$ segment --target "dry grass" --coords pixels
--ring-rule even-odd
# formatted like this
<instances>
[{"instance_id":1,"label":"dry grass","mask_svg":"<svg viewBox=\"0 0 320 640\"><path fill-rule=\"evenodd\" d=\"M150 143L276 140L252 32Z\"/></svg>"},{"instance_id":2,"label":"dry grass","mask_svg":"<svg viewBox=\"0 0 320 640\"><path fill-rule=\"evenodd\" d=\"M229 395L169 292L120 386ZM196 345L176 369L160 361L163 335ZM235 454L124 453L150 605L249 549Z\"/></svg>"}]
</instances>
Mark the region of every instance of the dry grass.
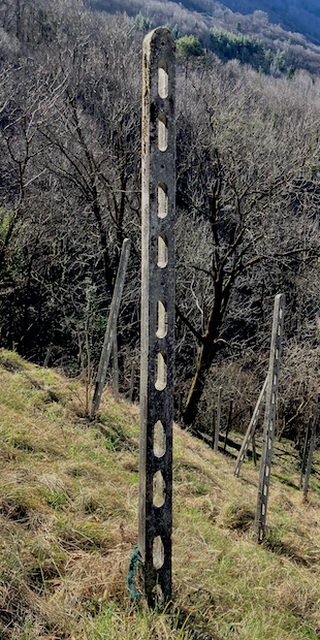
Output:
<instances>
[{"instance_id":1,"label":"dry grass","mask_svg":"<svg viewBox=\"0 0 320 640\"><path fill-rule=\"evenodd\" d=\"M299 470L294 465L274 468L271 485L268 518L268 535L265 545L256 545L253 538L253 521L257 491L258 470L251 464L244 464L239 480L233 477L234 462L214 453L206 446L175 426L174 465L173 600L164 611L149 612L144 603L132 603L126 585L129 559L137 540L138 462L138 409L122 401L116 403L109 392L105 392L99 421L90 425L84 417L85 392L80 382L67 380L54 371L41 369L22 361L16 354L2 351L0 355L0 429L1 433L0 524L1 579L0 584L0 638L4 640L29 639L100 640L104 638L119 640L179 639L218 640L229 638L236 640L319 638L320 631L320 501L317 477L313 476L308 502L303 505L298 489Z\"/></svg>"}]
</instances>

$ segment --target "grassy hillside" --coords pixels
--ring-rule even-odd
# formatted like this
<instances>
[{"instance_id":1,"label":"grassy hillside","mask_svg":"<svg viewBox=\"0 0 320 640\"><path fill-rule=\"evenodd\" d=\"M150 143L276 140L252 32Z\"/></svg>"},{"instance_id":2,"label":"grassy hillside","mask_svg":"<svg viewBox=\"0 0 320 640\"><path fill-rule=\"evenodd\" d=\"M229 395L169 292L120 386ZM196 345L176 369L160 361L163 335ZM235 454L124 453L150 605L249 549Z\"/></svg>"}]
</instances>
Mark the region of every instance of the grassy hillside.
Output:
<instances>
[{"instance_id":1,"label":"grassy hillside","mask_svg":"<svg viewBox=\"0 0 320 640\"><path fill-rule=\"evenodd\" d=\"M174 443L174 471L173 600L164 611L148 612L143 600L136 603L130 600L126 584L129 560L137 540L138 456L138 410L124 401L115 402L109 391L105 392L99 421L89 425L84 415L85 390L79 381L65 379L53 370L38 368L21 360L15 353L0 351L0 396L1 454L0 505L1 534L0 639L91 639L215 639L284 639L318 638L320 633L320 504L319 487L314 475L308 503L302 505L297 468L276 468L271 483L268 540L260 547L253 542L252 521L256 499L258 470L247 462L238 480L233 477L234 462L212 452L207 446L176 427Z\"/></svg>"}]
</instances>

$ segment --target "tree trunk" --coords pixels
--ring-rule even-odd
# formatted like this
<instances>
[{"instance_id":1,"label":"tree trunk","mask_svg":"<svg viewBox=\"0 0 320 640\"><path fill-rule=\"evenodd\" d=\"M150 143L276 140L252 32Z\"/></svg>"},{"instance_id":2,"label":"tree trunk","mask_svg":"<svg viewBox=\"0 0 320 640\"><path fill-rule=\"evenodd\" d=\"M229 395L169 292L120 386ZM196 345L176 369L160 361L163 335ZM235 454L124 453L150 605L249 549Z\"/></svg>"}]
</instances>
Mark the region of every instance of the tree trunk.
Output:
<instances>
[{"instance_id":1,"label":"tree trunk","mask_svg":"<svg viewBox=\"0 0 320 640\"><path fill-rule=\"evenodd\" d=\"M204 389L206 379L206 375L212 363L214 352L209 358L209 353L213 351L209 340L207 340L203 345L197 368L189 393L183 414L183 421L186 426L190 426L194 423L196 416L200 399Z\"/></svg>"},{"instance_id":2,"label":"tree trunk","mask_svg":"<svg viewBox=\"0 0 320 640\"><path fill-rule=\"evenodd\" d=\"M199 359L196 371L188 396L183 414L183 421L186 426L190 426L194 423L198 409L198 405L205 386L206 377L218 349L217 339L229 298L229 288L225 287L224 290L222 283L224 278L221 271L215 283L215 298L207 325L207 329L205 334L202 339L202 350Z\"/></svg>"}]
</instances>

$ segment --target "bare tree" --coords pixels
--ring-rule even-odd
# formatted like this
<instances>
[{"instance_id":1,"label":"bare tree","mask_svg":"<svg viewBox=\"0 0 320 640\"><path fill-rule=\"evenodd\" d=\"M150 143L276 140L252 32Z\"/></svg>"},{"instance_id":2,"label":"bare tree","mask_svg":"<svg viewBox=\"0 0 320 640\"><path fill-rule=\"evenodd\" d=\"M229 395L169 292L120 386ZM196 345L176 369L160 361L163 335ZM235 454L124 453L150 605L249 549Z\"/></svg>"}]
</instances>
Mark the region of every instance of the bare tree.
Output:
<instances>
[{"instance_id":1,"label":"bare tree","mask_svg":"<svg viewBox=\"0 0 320 640\"><path fill-rule=\"evenodd\" d=\"M178 224L184 226L179 238L186 243L177 268L183 268L182 295L178 313L200 345L195 372L185 406L183 417L186 424L194 423L198 406L206 381L206 377L221 345L227 343L226 321L232 302L240 299L241 284L247 283L248 293L252 293L248 282L260 272L263 264L276 275L279 282L281 269L292 267L296 259L307 254L310 260L319 254L319 238L312 221L313 212L308 212L307 240L303 240L299 231L300 221L299 206L294 205L296 195L310 179L310 143L308 135L311 127L318 127L315 116L302 111L302 104L293 104L293 95L287 96L291 101L291 105L277 104L280 113L270 110L275 86L263 80L258 86L253 84L253 74L244 85L238 65L218 66L215 74L195 75L193 80L181 87L181 101L180 130L184 132L179 141L179 181L181 205L184 211ZM239 308L233 321L239 320ZM190 232L186 233L185 220ZM189 311L193 300L193 312Z\"/></svg>"},{"instance_id":2,"label":"bare tree","mask_svg":"<svg viewBox=\"0 0 320 640\"><path fill-rule=\"evenodd\" d=\"M139 129L140 97L137 79L138 52L129 23L113 20L113 38L111 42L106 32L107 25L98 26L97 19L84 29L81 14L73 25L75 35L65 44L57 22L54 46L55 72L63 90L57 102L52 99L53 108L49 119L39 126L39 131L51 149L46 160L47 169L58 176L63 183L76 190L86 207L92 213L98 234L103 262L104 277L108 290L112 292L121 243L128 230L128 214L138 213L140 197L137 181L137 157L139 150Z\"/></svg>"}]
</instances>

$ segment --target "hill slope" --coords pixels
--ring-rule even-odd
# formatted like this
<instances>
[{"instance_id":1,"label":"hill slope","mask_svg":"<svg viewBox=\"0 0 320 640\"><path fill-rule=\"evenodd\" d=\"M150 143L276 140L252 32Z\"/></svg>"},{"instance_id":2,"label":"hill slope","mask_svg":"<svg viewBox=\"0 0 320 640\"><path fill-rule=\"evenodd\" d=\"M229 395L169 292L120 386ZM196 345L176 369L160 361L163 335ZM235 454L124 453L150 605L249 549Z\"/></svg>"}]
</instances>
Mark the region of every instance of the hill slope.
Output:
<instances>
[{"instance_id":1,"label":"hill slope","mask_svg":"<svg viewBox=\"0 0 320 640\"><path fill-rule=\"evenodd\" d=\"M318 8L314 6L315 14L299 9L299 2L286 11L283 4L271 3L267 0L245 0L241 3L236 0L226 0L222 3L211 0L183 0L183 2L175 2L171 0L115 0L90 0L89 7L110 13L126 13L142 25L142 30L146 30L167 24L177 35L193 34L200 39L203 47L210 48L210 30L214 28L221 29L237 37L245 36L262 41L266 50L270 50L273 56L279 51L283 51L288 65L296 69L305 69L315 75L319 75L320 45L320 18L316 14ZM291 16L293 10L296 20ZM140 20L142 15L145 20Z\"/></svg>"},{"instance_id":2,"label":"hill slope","mask_svg":"<svg viewBox=\"0 0 320 640\"><path fill-rule=\"evenodd\" d=\"M283 29L295 32L300 32L317 44L320 44L320 14L319 3L314 0L278 0L274 1L268 0L224 0L223 4L234 12L238 12L244 14L250 14L258 10L266 12L271 23L280 24Z\"/></svg>"},{"instance_id":3,"label":"hill slope","mask_svg":"<svg viewBox=\"0 0 320 640\"><path fill-rule=\"evenodd\" d=\"M267 14L270 23L279 24L284 30L301 33L314 42L320 45L320 12L319 3L315 0L224 0L220 3L210 0L183 0L179 4L194 12L203 13L214 15L217 11L219 4L230 9L235 13L246 15L252 14L256 11L262 11Z\"/></svg>"},{"instance_id":4,"label":"hill slope","mask_svg":"<svg viewBox=\"0 0 320 640\"><path fill-rule=\"evenodd\" d=\"M285 485L272 478L268 540L264 546L255 545L252 534L252 521L256 498L257 470L250 464L245 465L240 480L233 477L233 461L224 458L176 427L174 442L174 465L173 602L165 611L148 612L143 601L135 605L130 599L126 584L129 559L137 539L138 459L138 410L122 400L116 404L109 391L105 392L99 421L90 425L83 416L85 391L79 381L65 379L53 370L38 368L23 361L14 353L2 351L0 355L1 474L0 487L1 550L0 637L5 638L132 639L198 638L203 640L229 638L247 640L257 638L290 640L320 637L320 511L319 486L314 477L309 503L303 505L297 488L298 474L296 468L275 470Z\"/></svg>"}]
</instances>

